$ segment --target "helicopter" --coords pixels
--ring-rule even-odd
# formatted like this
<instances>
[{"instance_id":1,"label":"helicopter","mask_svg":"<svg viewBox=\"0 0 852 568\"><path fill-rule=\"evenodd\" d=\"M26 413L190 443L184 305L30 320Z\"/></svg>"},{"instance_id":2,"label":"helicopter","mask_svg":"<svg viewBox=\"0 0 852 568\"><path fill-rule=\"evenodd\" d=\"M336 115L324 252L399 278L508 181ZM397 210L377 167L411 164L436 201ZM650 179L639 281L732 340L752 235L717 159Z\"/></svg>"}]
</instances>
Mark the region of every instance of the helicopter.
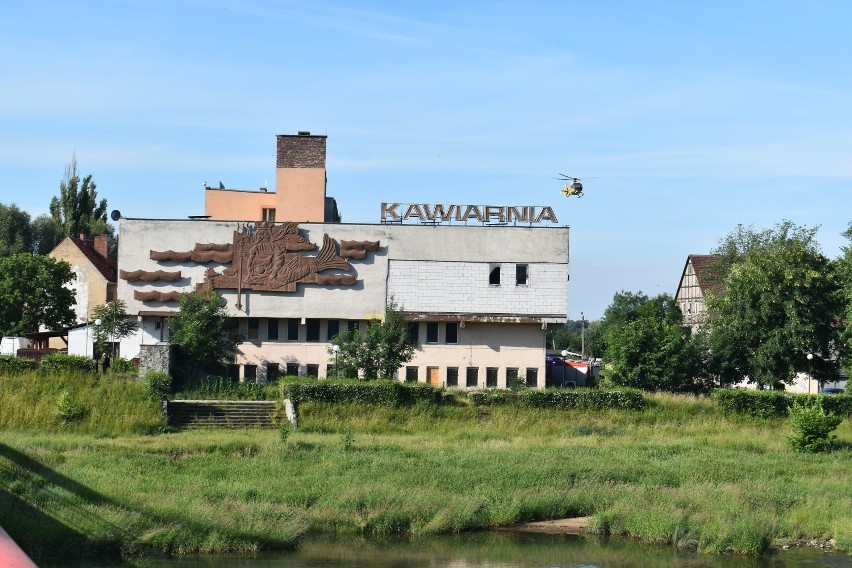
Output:
<instances>
[{"instance_id":1,"label":"helicopter","mask_svg":"<svg viewBox=\"0 0 852 568\"><path fill-rule=\"evenodd\" d=\"M553 178L566 182L565 187L562 192L566 197L575 196L579 198L583 196L583 186L579 178L574 177L559 173L560 178Z\"/></svg>"}]
</instances>

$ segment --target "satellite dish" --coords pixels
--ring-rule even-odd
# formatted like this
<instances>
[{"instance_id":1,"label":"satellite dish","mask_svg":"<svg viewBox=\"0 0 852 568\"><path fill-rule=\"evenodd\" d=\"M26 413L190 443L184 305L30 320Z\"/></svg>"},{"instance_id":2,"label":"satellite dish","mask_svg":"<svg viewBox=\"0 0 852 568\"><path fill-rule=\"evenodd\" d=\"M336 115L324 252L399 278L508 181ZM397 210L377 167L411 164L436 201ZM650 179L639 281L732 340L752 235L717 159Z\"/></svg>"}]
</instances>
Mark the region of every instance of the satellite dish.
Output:
<instances>
[{"instance_id":1,"label":"satellite dish","mask_svg":"<svg viewBox=\"0 0 852 568\"><path fill-rule=\"evenodd\" d=\"M119 210L113 210L111 213L111 219L116 222L120 220L121 218L121 214Z\"/></svg>"}]
</instances>

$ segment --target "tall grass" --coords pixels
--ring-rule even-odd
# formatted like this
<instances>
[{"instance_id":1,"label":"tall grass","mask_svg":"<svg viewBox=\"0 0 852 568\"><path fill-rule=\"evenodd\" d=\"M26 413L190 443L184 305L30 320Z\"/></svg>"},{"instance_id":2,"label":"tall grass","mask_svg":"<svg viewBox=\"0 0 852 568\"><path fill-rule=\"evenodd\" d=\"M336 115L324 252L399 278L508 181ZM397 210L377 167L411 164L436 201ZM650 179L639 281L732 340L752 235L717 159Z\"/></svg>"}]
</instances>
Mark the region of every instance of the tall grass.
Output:
<instances>
[{"instance_id":1,"label":"tall grass","mask_svg":"<svg viewBox=\"0 0 852 568\"><path fill-rule=\"evenodd\" d=\"M153 432L163 427L165 423L159 404L146 395L140 383L132 378L125 378L119 375L102 375L83 373L72 373L50 376L37 372L30 372L14 376L0 376L0 430L17 429L39 432L74 432L83 434L116 435ZM68 415L60 412L63 402L79 412Z\"/></svg>"},{"instance_id":2,"label":"tall grass","mask_svg":"<svg viewBox=\"0 0 852 568\"><path fill-rule=\"evenodd\" d=\"M592 515L594 531L713 552L762 553L772 544L834 538L847 550L852 542L852 427L847 420L838 428L838 451L822 455L800 455L787 448L787 419L734 419L719 413L707 398L651 395L644 411L590 411L418 404L404 408L302 403L299 429L283 437L275 431L190 431L153 436L99 437L91 433L57 434L54 427L39 427L37 432L0 431L0 489L0 523L32 553L51 549L73 527L85 542L128 555L151 550L168 553L242 551L290 547L304 530L383 535L426 535L501 526L523 521Z\"/></svg>"}]
</instances>

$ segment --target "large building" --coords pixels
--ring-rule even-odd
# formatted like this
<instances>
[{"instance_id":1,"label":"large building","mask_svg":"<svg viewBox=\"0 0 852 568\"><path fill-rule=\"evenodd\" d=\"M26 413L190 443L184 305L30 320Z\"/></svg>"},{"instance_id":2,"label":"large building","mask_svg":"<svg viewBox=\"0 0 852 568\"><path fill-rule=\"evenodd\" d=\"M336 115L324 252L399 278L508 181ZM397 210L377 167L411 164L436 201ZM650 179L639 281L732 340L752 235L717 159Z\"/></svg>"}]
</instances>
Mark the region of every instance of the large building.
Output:
<instances>
[{"instance_id":1,"label":"large building","mask_svg":"<svg viewBox=\"0 0 852 568\"><path fill-rule=\"evenodd\" d=\"M277 192L206 188L205 218L170 220L122 218L120 222L118 296L140 320L140 332L122 343L124 356L154 352L168 341L167 318L177 312L179 294L207 285L220 293L246 341L241 345L232 369L234 379L263 381L277 373L325 377L333 373L334 359L329 342L340 329L365 329L367 320L380 317L391 298L401 307L420 343L413 360L399 371L398 378L452 387L504 387L513 376L523 376L529 383L544 387L546 329L566 322L568 273L568 228L556 225L556 216L549 207L424 204L382 204L377 224L339 224L336 203L325 195L325 137L302 134L278 137Z\"/></svg>"}]
</instances>

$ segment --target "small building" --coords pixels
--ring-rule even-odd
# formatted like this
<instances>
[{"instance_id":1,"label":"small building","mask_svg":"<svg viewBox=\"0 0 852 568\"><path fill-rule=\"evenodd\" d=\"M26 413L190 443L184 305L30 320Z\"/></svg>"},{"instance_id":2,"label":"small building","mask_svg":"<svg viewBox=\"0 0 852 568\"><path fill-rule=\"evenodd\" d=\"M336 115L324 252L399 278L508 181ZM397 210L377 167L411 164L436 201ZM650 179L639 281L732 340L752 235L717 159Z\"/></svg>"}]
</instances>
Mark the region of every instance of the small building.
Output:
<instances>
[{"instance_id":1,"label":"small building","mask_svg":"<svg viewBox=\"0 0 852 568\"><path fill-rule=\"evenodd\" d=\"M687 258L675 296L676 301L682 312L684 325L690 326L693 332L697 332L706 312L706 303L707 293L713 291L718 292L721 288L720 280L715 269L720 259L718 255L701 255L691 254Z\"/></svg>"},{"instance_id":2,"label":"small building","mask_svg":"<svg viewBox=\"0 0 852 568\"><path fill-rule=\"evenodd\" d=\"M108 235L95 235L91 240L82 234L78 237L67 237L56 246L48 255L54 258L70 263L74 277L69 286L75 292L76 300L74 308L76 323L78 327L92 320L92 310L97 306L116 299L117 271L117 260L108 255ZM68 350L69 354L84 355L92 355L91 335L87 333L88 339L82 350L70 349L67 340L55 337L50 339L49 346L54 349Z\"/></svg>"},{"instance_id":3,"label":"small building","mask_svg":"<svg viewBox=\"0 0 852 568\"><path fill-rule=\"evenodd\" d=\"M244 341L231 368L232 379L261 382L280 374L326 377L335 374L330 340L342 329L365 330L368 320L381 317L390 299L403 310L419 346L412 361L398 371L398 378L451 387L504 387L520 375L531 385L544 387L546 328L566 323L567 305L569 228L558 224L551 207L439 204L381 204L378 223L341 224L335 201L326 195L325 136L278 136L277 192L205 188L205 216L183 220L121 218L120 228L118 297L140 321L139 332L121 342L125 358L168 343L168 318L178 312L180 293L207 286L222 295L229 315L237 319Z\"/></svg>"}]
</instances>

